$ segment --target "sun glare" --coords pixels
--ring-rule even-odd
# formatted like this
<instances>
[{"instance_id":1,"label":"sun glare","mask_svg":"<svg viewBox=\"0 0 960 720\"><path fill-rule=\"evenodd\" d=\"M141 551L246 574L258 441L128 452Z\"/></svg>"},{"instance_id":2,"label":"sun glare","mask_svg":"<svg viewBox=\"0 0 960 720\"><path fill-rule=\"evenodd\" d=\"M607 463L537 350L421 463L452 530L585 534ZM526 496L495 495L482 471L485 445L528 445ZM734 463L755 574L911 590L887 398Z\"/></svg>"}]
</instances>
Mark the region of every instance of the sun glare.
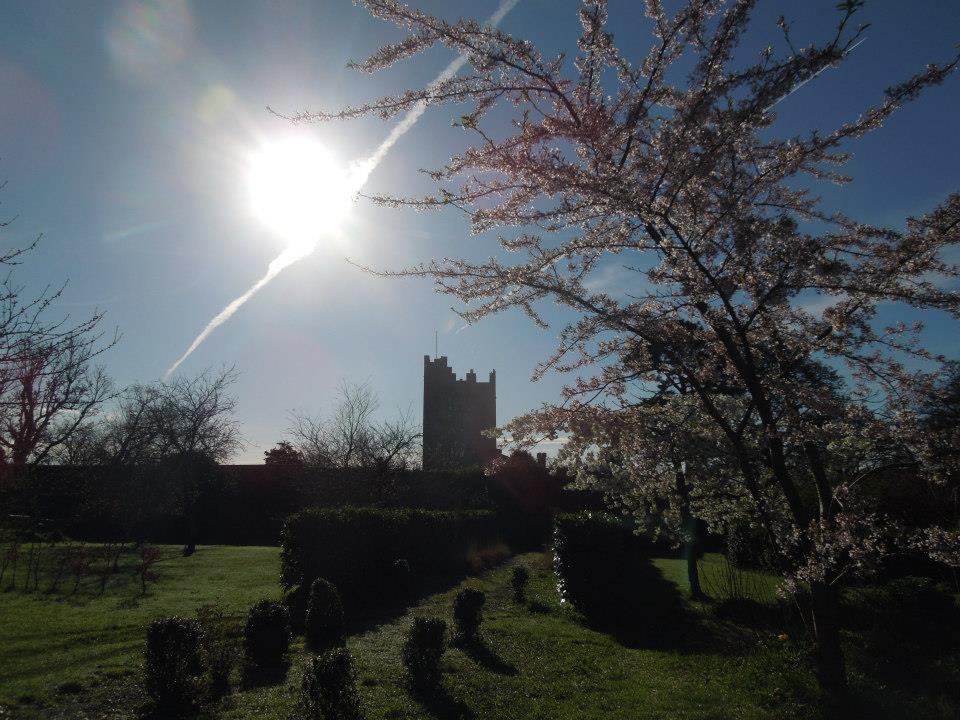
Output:
<instances>
[{"instance_id":1,"label":"sun glare","mask_svg":"<svg viewBox=\"0 0 960 720\"><path fill-rule=\"evenodd\" d=\"M301 138L293 138L264 145L250 160L248 182L254 214L292 248L311 248L323 235L337 230L349 209L353 190L346 171L338 165L328 151L317 141Z\"/></svg>"}]
</instances>

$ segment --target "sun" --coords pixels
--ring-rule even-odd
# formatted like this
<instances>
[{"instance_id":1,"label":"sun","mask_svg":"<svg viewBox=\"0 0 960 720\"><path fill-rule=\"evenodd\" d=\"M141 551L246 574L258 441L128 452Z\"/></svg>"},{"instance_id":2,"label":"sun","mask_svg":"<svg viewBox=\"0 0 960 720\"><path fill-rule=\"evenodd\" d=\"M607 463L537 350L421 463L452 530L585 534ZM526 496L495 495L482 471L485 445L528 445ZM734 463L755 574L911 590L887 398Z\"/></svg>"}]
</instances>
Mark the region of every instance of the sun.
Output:
<instances>
[{"instance_id":1,"label":"sun","mask_svg":"<svg viewBox=\"0 0 960 720\"><path fill-rule=\"evenodd\" d=\"M310 248L322 237L337 231L349 210L354 189L348 173L335 160L322 144L315 140L304 138L289 138L265 144L250 158L248 176L250 199L255 216L287 243L289 247Z\"/></svg>"}]
</instances>

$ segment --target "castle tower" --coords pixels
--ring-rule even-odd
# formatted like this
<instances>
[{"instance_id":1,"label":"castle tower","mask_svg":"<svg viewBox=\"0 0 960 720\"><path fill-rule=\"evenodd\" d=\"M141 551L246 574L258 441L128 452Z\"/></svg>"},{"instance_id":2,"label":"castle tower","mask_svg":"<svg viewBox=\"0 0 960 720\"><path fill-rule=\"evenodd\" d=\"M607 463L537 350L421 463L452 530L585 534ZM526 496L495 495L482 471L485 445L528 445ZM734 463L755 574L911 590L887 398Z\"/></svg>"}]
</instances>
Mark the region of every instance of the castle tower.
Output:
<instances>
[{"instance_id":1,"label":"castle tower","mask_svg":"<svg viewBox=\"0 0 960 720\"><path fill-rule=\"evenodd\" d=\"M423 458L424 470L450 469L485 464L497 456L496 439L483 436L481 432L496 427L496 372L491 370L488 382L479 382L472 368L463 380L458 380L445 355L432 361L429 355L424 355Z\"/></svg>"}]
</instances>

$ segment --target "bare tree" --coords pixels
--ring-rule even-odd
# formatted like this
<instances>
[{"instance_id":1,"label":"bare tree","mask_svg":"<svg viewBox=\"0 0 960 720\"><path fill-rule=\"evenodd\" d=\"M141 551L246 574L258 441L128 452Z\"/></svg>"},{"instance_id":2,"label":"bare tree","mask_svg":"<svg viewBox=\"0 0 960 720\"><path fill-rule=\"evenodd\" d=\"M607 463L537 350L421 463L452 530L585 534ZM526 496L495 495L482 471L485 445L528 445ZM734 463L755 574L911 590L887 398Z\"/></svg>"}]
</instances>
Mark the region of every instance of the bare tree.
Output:
<instances>
[{"instance_id":1,"label":"bare tree","mask_svg":"<svg viewBox=\"0 0 960 720\"><path fill-rule=\"evenodd\" d=\"M55 449L64 443L99 407L110 396L112 385L103 368L91 367L91 360L104 349L98 346L99 335L91 333L92 327L88 326L70 332L65 336L50 342L36 342L27 338L18 343L16 358L6 364L4 371L0 428L0 451L4 460L15 465L44 462Z\"/></svg>"},{"instance_id":2,"label":"bare tree","mask_svg":"<svg viewBox=\"0 0 960 720\"><path fill-rule=\"evenodd\" d=\"M216 372L208 370L192 378L180 376L171 381L158 384L154 393L147 393L147 421L157 457L198 454L222 463L243 445L238 422L235 418L236 399L228 392L240 374L233 366Z\"/></svg>"},{"instance_id":3,"label":"bare tree","mask_svg":"<svg viewBox=\"0 0 960 720\"><path fill-rule=\"evenodd\" d=\"M355 467L373 468L382 473L406 469L415 465L421 434L410 410L400 413L392 420L377 422L374 418L380 404L377 395L368 383L354 384L344 381L339 386L337 403L330 418L317 418L300 411L291 411L288 430L307 465L340 469Z\"/></svg>"},{"instance_id":4,"label":"bare tree","mask_svg":"<svg viewBox=\"0 0 960 720\"><path fill-rule=\"evenodd\" d=\"M9 273L0 285L0 462L21 465L44 462L78 430L111 394L111 384L102 368L93 366L93 361L119 340L117 332L110 338L100 328L104 314L97 312L78 324L71 324L69 317L51 318L49 312L61 296L65 286L45 289L31 299L24 299L24 288L14 283ZM39 237L29 246L0 253L0 266L16 266L39 242ZM0 222L0 230L6 228L11 221Z\"/></svg>"}]
</instances>

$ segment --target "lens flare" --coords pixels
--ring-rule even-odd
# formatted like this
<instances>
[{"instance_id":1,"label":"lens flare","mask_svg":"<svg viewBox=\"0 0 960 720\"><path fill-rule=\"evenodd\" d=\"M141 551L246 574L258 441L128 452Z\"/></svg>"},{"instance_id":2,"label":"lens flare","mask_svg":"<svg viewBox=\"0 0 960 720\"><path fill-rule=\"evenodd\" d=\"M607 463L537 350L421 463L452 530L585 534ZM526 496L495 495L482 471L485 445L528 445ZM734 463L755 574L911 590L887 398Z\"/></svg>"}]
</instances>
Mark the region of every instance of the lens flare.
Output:
<instances>
[{"instance_id":1,"label":"lens flare","mask_svg":"<svg viewBox=\"0 0 960 720\"><path fill-rule=\"evenodd\" d=\"M183 363L211 332L228 319L246 302L285 268L311 254L322 234L336 231L348 212L352 199L396 142L416 123L428 107L423 100L410 109L370 157L352 162L347 168L339 165L316 140L291 139L263 147L251 161L248 180L254 212L262 222L284 237L288 247L269 265L267 273L242 295L234 300L209 322L185 352L166 373L167 378ZM432 81L434 85L454 76L467 61L466 55L459 55ZM495 27L516 6L519 0L502 0L487 24Z\"/></svg>"},{"instance_id":2,"label":"lens flare","mask_svg":"<svg viewBox=\"0 0 960 720\"><path fill-rule=\"evenodd\" d=\"M353 192L347 173L317 141L304 138L291 138L264 146L250 161L248 183L253 212L258 219L292 246L304 246L314 242L326 233L337 231L349 209Z\"/></svg>"}]
</instances>

